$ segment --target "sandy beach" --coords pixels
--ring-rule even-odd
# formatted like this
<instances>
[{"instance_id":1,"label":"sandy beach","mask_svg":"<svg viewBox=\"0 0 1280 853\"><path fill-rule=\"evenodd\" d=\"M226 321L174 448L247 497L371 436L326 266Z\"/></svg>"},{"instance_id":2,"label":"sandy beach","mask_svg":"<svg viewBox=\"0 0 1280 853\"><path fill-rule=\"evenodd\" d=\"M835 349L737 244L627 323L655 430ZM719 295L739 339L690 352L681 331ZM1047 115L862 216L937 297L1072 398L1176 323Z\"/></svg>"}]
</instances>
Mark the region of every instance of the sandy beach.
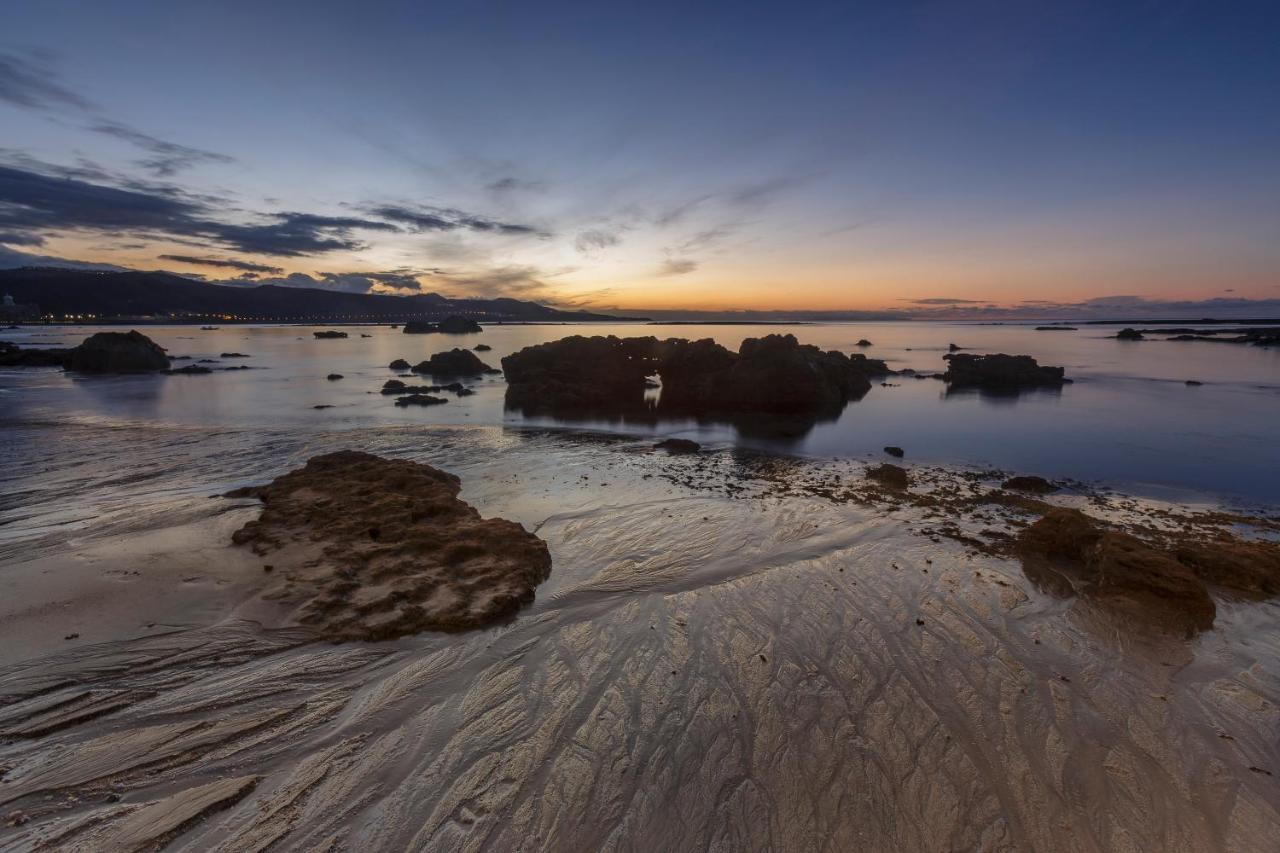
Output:
<instances>
[{"instance_id":1,"label":"sandy beach","mask_svg":"<svg viewBox=\"0 0 1280 853\"><path fill-rule=\"evenodd\" d=\"M1083 599L1059 600L1035 588L1015 560L983 554L953 537L929 535L931 510L908 504L871 505L804 494L816 485L860 481L861 464L752 459L728 449L700 459L651 451L649 442L479 430L453 430L419 460L449 468L482 515L515 519L548 543L555 567L533 605L504 627L459 634L430 633L383 643L330 643L310 629L277 625L260 559L230 544L230 534L256 510L210 496L206 518L147 537L106 537L73 557L55 554L12 567L5 579L6 660L0 673L4 827L0 849L274 849L1265 850L1280 830L1280 760L1273 734L1280 721L1280 640L1258 627L1275 621L1278 604L1219 600L1216 626L1188 640L1136 627ZM1067 492L1054 502L1148 515L1158 504ZM959 523L974 534L1015 520L987 512ZM931 477L957 485L973 475L938 470Z\"/></svg>"}]
</instances>

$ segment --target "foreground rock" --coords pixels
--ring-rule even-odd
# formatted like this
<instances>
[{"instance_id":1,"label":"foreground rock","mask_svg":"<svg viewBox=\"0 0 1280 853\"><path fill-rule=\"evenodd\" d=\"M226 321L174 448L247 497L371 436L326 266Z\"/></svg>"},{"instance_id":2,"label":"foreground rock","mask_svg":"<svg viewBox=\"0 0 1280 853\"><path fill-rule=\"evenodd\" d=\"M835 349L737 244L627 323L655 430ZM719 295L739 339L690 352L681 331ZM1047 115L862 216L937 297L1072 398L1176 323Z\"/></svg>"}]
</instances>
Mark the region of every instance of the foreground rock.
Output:
<instances>
[{"instance_id":1,"label":"foreground rock","mask_svg":"<svg viewBox=\"0 0 1280 853\"><path fill-rule=\"evenodd\" d=\"M456 476L426 465L353 451L343 451L311 458L304 467L284 475L265 486L233 492L230 497L257 496L265 505L261 516L234 533L235 544L248 546L291 575L296 594L281 599L297 605L297 618L333 640L382 640L429 630L452 631L480 628L507 619L533 600L535 587L549 576L552 561L545 543L513 521L482 518L474 508L457 498L461 482Z\"/></svg>"},{"instance_id":2,"label":"foreground rock","mask_svg":"<svg viewBox=\"0 0 1280 853\"><path fill-rule=\"evenodd\" d=\"M42 349L22 348L10 342L0 340L0 367L60 367L64 366L71 350L63 348L57 349Z\"/></svg>"},{"instance_id":3,"label":"foreground rock","mask_svg":"<svg viewBox=\"0 0 1280 853\"><path fill-rule=\"evenodd\" d=\"M475 320L460 316L454 315L438 322L412 321L405 324L402 331L407 334L427 334L431 333L462 334L478 333L484 330Z\"/></svg>"},{"instance_id":4,"label":"foreground rock","mask_svg":"<svg viewBox=\"0 0 1280 853\"><path fill-rule=\"evenodd\" d=\"M659 442L654 445L655 449L665 450L670 453L675 454L689 454L698 453L701 449L701 445L694 441L686 439L676 438L669 438Z\"/></svg>"},{"instance_id":5,"label":"foreground rock","mask_svg":"<svg viewBox=\"0 0 1280 853\"><path fill-rule=\"evenodd\" d=\"M127 333L113 332L102 332L94 334L68 353L65 365L67 369L84 373L141 373L162 371L169 368L170 361L164 349L136 330Z\"/></svg>"},{"instance_id":6,"label":"foreground rock","mask_svg":"<svg viewBox=\"0 0 1280 853\"><path fill-rule=\"evenodd\" d=\"M1015 476L1004 481L1001 487L1005 489L1037 494L1047 494L1057 491L1059 488L1040 476Z\"/></svg>"},{"instance_id":7,"label":"foreground rock","mask_svg":"<svg viewBox=\"0 0 1280 853\"><path fill-rule=\"evenodd\" d=\"M866 477L871 480L889 488L899 490L906 490L910 484L910 479L907 470L899 466L887 462L870 468L866 472Z\"/></svg>"},{"instance_id":8,"label":"foreground rock","mask_svg":"<svg viewBox=\"0 0 1280 853\"><path fill-rule=\"evenodd\" d=\"M473 376L497 372L478 358L472 351L456 348L449 351L436 354L412 367L413 372L438 376Z\"/></svg>"},{"instance_id":9,"label":"foreground rock","mask_svg":"<svg viewBox=\"0 0 1280 853\"><path fill-rule=\"evenodd\" d=\"M1033 357L1022 355L1014 356L1001 353L986 355L962 354L950 354L943 356L948 365L943 380L957 387L975 387L999 390L1014 390L1025 388L1061 386L1065 382L1064 369L1060 367L1040 366Z\"/></svg>"}]
</instances>

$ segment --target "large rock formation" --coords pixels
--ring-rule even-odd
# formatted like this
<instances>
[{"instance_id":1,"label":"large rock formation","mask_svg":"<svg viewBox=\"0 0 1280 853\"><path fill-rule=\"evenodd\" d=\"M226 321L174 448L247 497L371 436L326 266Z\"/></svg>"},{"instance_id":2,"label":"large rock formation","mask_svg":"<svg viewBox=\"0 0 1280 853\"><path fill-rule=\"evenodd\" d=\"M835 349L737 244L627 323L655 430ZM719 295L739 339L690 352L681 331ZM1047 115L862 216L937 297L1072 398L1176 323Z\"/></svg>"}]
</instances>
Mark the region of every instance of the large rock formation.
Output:
<instances>
[{"instance_id":1,"label":"large rock formation","mask_svg":"<svg viewBox=\"0 0 1280 853\"><path fill-rule=\"evenodd\" d=\"M431 333L462 334L478 333L484 331L476 320L456 315L452 315L438 322L412 321L405 324L403 328L403 333L410 334L427 334Z\"/></svg>"},{"instance_id":2,"label":"large rock formation","mask_svg":"<svg viewBox=\"0 0 1280 853\"><path fill-rule=\"evenodd\" d=\"M449 351L435 354L411 368L414 372L438 376L472 376L497 372L478 358L472 351L456 348Z\"/></svg>"},{"instance_id":3,"label":"large rock formation","mask_svg":"<svg viewBox=\"0 0 1280 853\"><path fill-rule=\"evenodd\" d=\"M943 378L947 382L958 387L976 387L1000 390L1015 390L1024 388L1061 386L1065 380L1062 367L1040 366L1033 357L1022 355L1014 356L1001 353L986 355L962 354L950 354L943 356L948 366Z\"/></svg>"},{"instance_id":4,"label":"large rock formation","mask_svg":"<svg viewBox=\"0 0 1280 853\"><path fill-rule=\"evenodd\" d=\"M883 361L802 345L790 334L744 340L736 354L708 339L696 341L669 340L660 345L657 369L662 379L662 406L675 409L761 412L811 412L837 410L852 399L858 399L871 389L870 377L891 373Z\"/></svg>"},{"instance_id":5,"label":"large rock formation","mask_svg":"<svg viewBox=\"0 0 1280 853\"><path fill-rule=\"evenodd\" d=\"M586 410L600 408L638 406L642 403L646 378L657 371L656 352L658 343L655 338L584 337L575 335L552 342L527 347L500 360L508 385L505 402L508 407L529 410Z\"/></svg>"},{"instance_id":6,"label":"large rock formation","mask_svg":"<svg viewBox=\"0 0 1280 853\"><path fill-rule=\"evenodd\" d=\"M314 626L331 640L380 640L430 630L454 631L484 627L508 618L534 599L534 588L549 576L552 561L545 543L513 521L482 518L474 508L457 498L461 483L456 476L426 465L353 451L341 451L311 458L304 467L281 476L268 485L229 493L229 497L259 496L265 505L261 516L234 533L234 543L249 546L259 555L271 555L276 577L282 577L286 587L271 596L295 607L297 621Z\"/></svg>"},{"instance_id":7,"label":"large rock formation","mask_svg":"<svg viewBox=\"0 0 1280 853\"><path fill-rule=\"evenodd\" d=\"M736 354L710 339L697 340L576 336L524 349L501 360L508 381L507 404L511 408L563 410L642 406L648 377L657 373L662 379L659 409L676 413L812 413L836 411L851 399L857 399L870 389L870 377L890 373L883 361L800 345L792 335L772 335L744 341Z\"/></svg>"},{"instance_id":8,"label":"large rock formation","mask_svg":"<svg viewBox=\"0 0 1280 853\"><path fill-rule=\"evenodd\" d=\"M170 361L164 349L137 331L124 332L102 332L94 334L68 353L65 362L65 367L69 370L85 373L142 373L168 370Z\"/></svg>"}]
</instances>

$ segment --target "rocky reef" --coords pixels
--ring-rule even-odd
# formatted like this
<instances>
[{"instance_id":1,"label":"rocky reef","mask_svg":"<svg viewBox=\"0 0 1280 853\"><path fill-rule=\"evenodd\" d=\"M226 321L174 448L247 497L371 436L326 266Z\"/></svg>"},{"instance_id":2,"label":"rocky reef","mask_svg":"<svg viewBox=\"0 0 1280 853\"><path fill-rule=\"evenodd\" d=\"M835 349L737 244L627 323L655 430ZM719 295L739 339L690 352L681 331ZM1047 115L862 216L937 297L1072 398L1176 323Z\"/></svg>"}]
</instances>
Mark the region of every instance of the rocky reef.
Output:
<instances>
[{"instance_id":1,"label":"rocky reef","mask_svg":"<svg viewBox=\"0 0 1280 853\"><path fill-rule=\"evenodd\" d=\"M402 331L407 334L428 334L433 333L456 334L467 334L483 332L483 328L475 320L457 315L452 315L438 322L416 321L409 322L404 325Z\"/></svg>"},{"instance_id":2,"label":"rocky reef","mask_svg":"<svg viewBox=\"0 0 1280 853\"><path fill-rule=\"evenodd\" d=\"M1026 388L1061 386L1066 381L1063 367L1041 366L1033 357L1022 355L993 354L983 355L953 353L943 356L948 366L942 379L953 386L1015 391Z\"/></svg>"},{"instance_id":3,"label":"rocky reef","mask_svg":"<svg viewBox=\"0 0 1280 853\"><path fill-rule=\"evenodd\" d=\"M354 451L341 451L311 458L304 467L280 476L268 485L233 491L228 497L258 497L265 504L261 517L242 526L232 540L271 560L285 587L274 597L295 609L297 621L314 627L330 640L382 640L425 631L457 631L484 627L509 618L533 600L535 587L549 576L552 561L545 543L513 521L482 518L475 508L458 499L460 478L431 466Z\"/></svg>"},{"instance_id":4,"label":"rocky reef","mask_svg":"<svg viewBox=\"0 0 1280 853\"><path fill-rule=\"evenodd\" d=\"M575 335L551 342L527 347L500 360L507 381L506 406L528 410L581 410L620 406L639 406L642 400L646 378L656 372L658 340L652 337L628 338Z\"/></svg>"}]
</instances>

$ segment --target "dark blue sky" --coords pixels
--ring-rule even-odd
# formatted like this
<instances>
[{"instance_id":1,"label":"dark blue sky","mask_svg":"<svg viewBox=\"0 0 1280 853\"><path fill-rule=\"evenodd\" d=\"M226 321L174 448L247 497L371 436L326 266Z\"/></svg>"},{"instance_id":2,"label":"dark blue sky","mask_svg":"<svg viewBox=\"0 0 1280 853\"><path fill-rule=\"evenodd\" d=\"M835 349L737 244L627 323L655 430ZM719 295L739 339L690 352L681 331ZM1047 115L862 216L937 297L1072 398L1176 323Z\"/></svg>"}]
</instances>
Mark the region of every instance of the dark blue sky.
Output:
<instances>
[{"instance_id":1,"label":"dark blue sky","mask_svg":"<svg viewBox=\"0 0 1280 853\"><path fill-rule=\"evenodd\" d=\"M259 279L302 274L331 287L421 287L449 292L505 293L603 306L864 308L903 305L902 300L1069 301L1130 294L1162 299L1280 296L1280 15L1277 4L1169 2L1126 3L644 4L44 2L9 4L0 36L0 241L8 252Z\"/></svg>"}]
</instances>

